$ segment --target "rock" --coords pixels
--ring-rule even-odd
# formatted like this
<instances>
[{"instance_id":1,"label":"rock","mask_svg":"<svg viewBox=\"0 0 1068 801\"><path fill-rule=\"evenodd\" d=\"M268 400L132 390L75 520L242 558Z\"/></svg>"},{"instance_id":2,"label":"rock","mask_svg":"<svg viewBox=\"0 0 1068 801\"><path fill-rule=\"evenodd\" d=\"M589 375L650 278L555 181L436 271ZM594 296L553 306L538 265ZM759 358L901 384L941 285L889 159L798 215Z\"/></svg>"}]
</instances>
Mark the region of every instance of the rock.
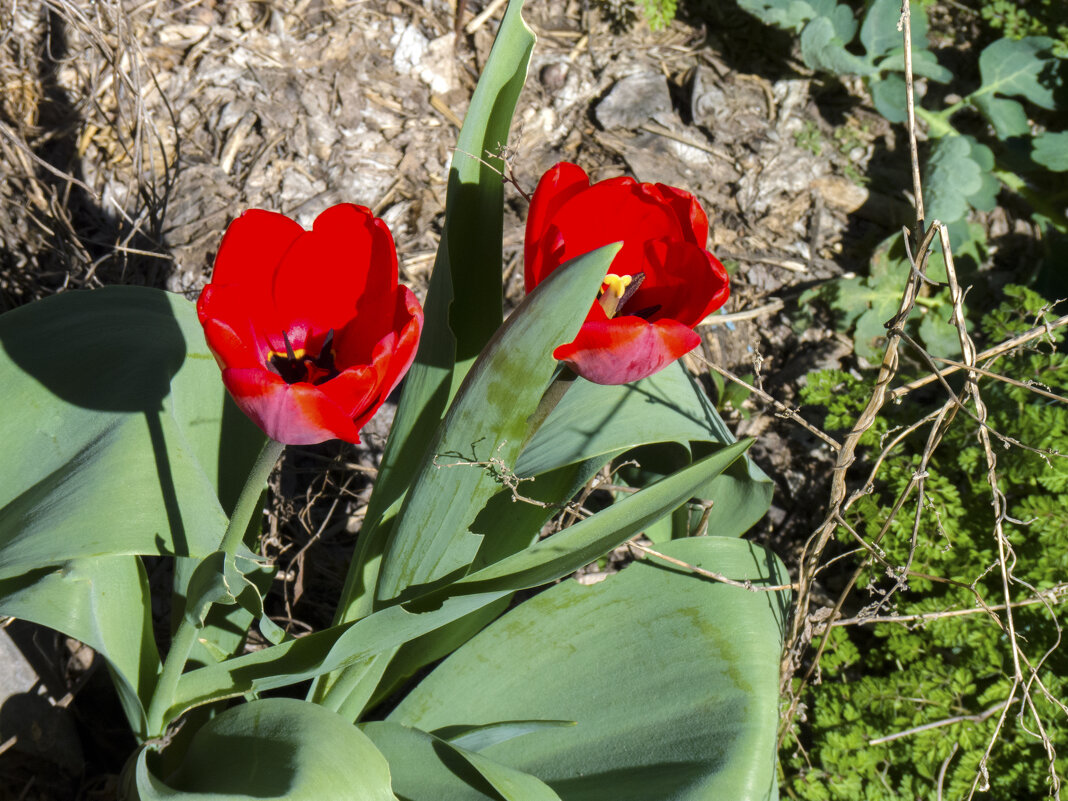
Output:
<instances>
[{"instance_id":1,"label":"rock","mask_svg":"<svg viewBox=\"0 0 1068 801\"><path fill-rule=\"evenodd\" d=\"M695 70L690 92L690 110L693 124L709 128L714 128L731 114L731 108L726 95L724 91L711 83L712 76L710 71L705 67L698 65Z\"/></svg>"},{"instance_id":2,"label":"rock","mask_svg":"<svg viewBox=\"0 0 1068 801\"><path fill-rule=\"evenodd\" d=\"M605 130L622 129L634 129L651 120L670 127L674 117L667 80L660 72L648 71L633 74L621 79L597 105L594 112L595 119Z\"/></svg>"},{"instance_id":3,"label":"rock","mask_svg":"<svg viewBox=\"0 0 1068 801\"><path fill-rule=\"evenodd\" d=\"M854 212L867 202L869 194L868 190L843 177L837 176L826 176L817 178L812 182L812 186L820 195L828 207L850 213Z\"/></svg>"},{"instance_id":4,"label":"rock","mask_svg":"<svg viewBox=\"0 0 1068 801\"><path fill-rule=\"evenodd\" d=\"M12 640L6 629L0 629L0 706L4 705L8 698L21 693L29 692L37 683L37 675L35 670Z\"/></svg>"}]
</instances>

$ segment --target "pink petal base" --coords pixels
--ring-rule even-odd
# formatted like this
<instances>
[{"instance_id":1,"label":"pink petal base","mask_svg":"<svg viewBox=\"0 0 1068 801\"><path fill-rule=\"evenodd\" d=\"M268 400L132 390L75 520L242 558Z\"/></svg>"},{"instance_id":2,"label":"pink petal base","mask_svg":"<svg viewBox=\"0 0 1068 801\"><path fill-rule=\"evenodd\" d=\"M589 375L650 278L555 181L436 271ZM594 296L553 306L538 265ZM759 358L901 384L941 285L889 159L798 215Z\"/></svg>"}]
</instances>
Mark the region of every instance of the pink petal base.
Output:
<instances>
[{"instance_id":1,"label":"pink petal base","mask_svg":"<svg viewBox=\"0 0 1068 801\"><path fill-rule=\"evenodd\" d=\"M249 417L272 439L288 445L303 445L314 444L337 438L355 444L360 443L359 430L340 407L315 386L305 383L288 384L279 377L263 369L224 369L222 375L224 384L239 407Z\"/></svg>"},{"instance_id":2,"label":"pink petal base","mask_svg":"<svg viewBox=\"0 0 1068 801\"><path fill-rule=\"evenodd\" d=\"M594 383L610 385L624 384L639 380L659 371L684 354L694 349L700 342L700 337L692 329L673 320L663 320L651 323L637 317L625 316L609 320L585 323L573 342L557 347L553 354L557 360L565 362L579 375Z\"/></svg>"}]
</instances>

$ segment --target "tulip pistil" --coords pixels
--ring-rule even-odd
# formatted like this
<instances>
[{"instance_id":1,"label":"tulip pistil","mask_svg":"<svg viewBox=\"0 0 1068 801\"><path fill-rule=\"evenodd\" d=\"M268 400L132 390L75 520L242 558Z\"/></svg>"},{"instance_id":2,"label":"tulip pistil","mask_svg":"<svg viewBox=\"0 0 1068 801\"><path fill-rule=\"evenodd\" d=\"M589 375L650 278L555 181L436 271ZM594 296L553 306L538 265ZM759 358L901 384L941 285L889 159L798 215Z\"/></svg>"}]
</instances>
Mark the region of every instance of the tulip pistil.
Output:
<instances>
[{"instance_id":1,"label":"tulip pistil","mask_svg":"<svg viewBox=\"0 0 1068 801\"><path fill-rule=\"evenodd\" d=\"M607 274L604 280L598 299L608 318L612 318L621 312L624 306L634 296L644 279L646 275L642 272L632 275L623 275Z\"/></svg>"},{"instance_id":2,"label":"tulip pistil","mask_svg":"<svg viewBox=\"0 0 1068 801\"><path fill-rule=\"evenodd\" d=\"M282 333L285 349L284 353L272 350L268 355L267 366L289 384L305 382L319 385L340 374L335 365L335 352L332 346L334 331L330 328L317 355L312 357L305 348L293 348L286 330Z\"/></svg>"}]
</instances>

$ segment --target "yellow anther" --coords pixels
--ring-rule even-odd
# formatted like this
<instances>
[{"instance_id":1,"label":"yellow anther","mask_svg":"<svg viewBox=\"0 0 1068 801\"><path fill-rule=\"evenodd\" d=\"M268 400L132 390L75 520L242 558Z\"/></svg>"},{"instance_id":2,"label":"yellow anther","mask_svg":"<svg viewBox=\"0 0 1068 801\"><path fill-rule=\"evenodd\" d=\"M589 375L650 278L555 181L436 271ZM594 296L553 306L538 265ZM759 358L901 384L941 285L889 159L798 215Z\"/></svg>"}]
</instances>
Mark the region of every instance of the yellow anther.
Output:
<instances>
[{"instance_id":1,"label":"yellow anther","mask_svg":"<svg viewBox=\"0 0 1068 801\"><path fill-rule=\"evenodd\" d=\"M614 274L607 274L603 282L605 289L602 289L602 293L607 291L615 295L617 299L622 298L625 293L626 289L632 282L632 278L630 275L618 276Z\"/></svg>"}]
</instances>

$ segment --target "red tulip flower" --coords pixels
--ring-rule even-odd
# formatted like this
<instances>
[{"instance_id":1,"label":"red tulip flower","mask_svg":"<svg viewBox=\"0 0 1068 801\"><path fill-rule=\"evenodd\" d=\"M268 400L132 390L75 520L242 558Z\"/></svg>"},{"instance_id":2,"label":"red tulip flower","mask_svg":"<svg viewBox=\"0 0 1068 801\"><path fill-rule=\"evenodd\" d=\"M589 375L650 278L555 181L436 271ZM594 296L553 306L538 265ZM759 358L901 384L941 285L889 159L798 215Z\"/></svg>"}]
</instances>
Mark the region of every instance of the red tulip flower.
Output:
<instances>
[{"instance_id":1,"label":"red tulip flower","mask_svg":"<svg viewBox=\"0 0 1068 801\"><path fill-rule=\"evenodd\" d=\"M230 224L217 253L212 280L200 294L196 309L210 348L221 367L223 383L239 407L271 438L285 444L312 444L335 438L358 444L360 432L413 362L423 320L422 309L411 291L398 283L398 264L393 239L385 223L364 207L343 203L322 212L309 232L282 214L250 209Z\"/></svg>"},{"instance_id":2,"label":"red tulip flower","mask_svg":"<svg viewBox=\"0 0 1068 801\"><path fill-rule=\"evenodd\" d=\"M623 242L596 300L574 341L556 348L553 355L586 379L599 384L622 384L650 376L697 346L701 340L693 327L726 302L729 294L728 276L722 264L705 249L708 227L706 215L693 195L667 185L642 183L626 177L614 178L591 185L588 175L577 165L563 162L550 169L539 182L530 204L525 239L525 285L528 293L561 264L607 244Z\"/></svg>"}]
</instances>

